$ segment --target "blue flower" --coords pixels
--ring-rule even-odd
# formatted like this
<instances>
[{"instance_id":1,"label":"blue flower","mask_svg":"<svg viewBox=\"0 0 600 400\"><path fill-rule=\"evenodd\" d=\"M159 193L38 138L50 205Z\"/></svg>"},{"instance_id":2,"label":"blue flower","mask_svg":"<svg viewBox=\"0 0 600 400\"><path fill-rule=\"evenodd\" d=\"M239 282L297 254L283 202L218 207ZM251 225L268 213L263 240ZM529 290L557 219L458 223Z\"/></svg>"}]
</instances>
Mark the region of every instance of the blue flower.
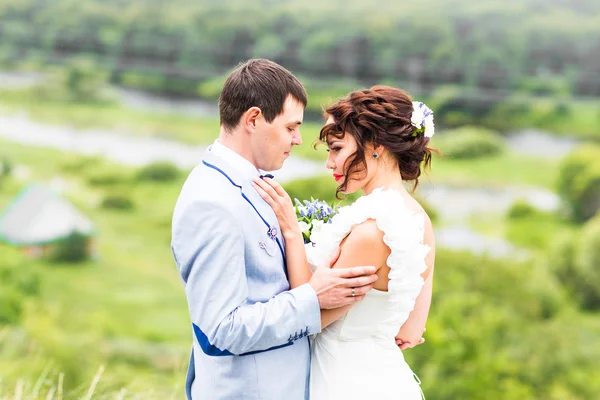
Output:
<instances>
[{"instance_id":1,"label":"blue flower","mask_svg":"<svg viewBox=\"0 0 600 400\"><path fill-rule=\"evenodd\" d=\"M303 228L303 236L305 244L310 242L311 233L319 229L325 223L331 223L331 219L337 212L337 206L332 206L323 201L311 198L311 201L305 200L301 203L298 199L294 199L296 213L299 223ZM307 231L306 227L310 227Z\"/></svg>"}]
</instances>

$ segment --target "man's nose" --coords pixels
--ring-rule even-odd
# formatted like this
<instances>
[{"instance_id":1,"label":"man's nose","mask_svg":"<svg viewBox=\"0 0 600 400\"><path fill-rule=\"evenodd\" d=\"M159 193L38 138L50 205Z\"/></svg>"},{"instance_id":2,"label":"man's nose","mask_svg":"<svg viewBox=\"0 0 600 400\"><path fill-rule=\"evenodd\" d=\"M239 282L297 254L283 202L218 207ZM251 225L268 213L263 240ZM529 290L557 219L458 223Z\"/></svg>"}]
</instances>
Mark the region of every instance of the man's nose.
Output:
<instances>
[{"instance_id":1,"label":"man's nose","mask_svg":"<svg viewBox=\"0 0 600 400\"><path fill-rule=\"evenodd\" d=\"M301 145L302 143L302 138L300 133L299 130L293 135L292 145Z\"/></svg>"}]
</instances>

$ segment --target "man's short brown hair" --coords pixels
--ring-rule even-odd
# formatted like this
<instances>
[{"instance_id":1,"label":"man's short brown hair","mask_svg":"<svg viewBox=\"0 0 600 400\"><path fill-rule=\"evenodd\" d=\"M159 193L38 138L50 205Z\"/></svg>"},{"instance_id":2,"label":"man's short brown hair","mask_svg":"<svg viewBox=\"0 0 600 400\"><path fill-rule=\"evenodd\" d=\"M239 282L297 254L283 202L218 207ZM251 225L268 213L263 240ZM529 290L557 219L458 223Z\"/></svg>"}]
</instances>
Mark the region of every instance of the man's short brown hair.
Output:
<instances>
[{"instance_id":1,"label":"man's short brown hair","mask_svg":"<svg viewBox=\"0 0 600 400\"><path fill-rule=\"evenodd\" d=\"M228 131L234 129L238 124L242 114L252 107L260 108L267 122L271 122L283 112L283 107L287 97L291 96L306 107L307 101L307 95L303 86L293 74L283 67L276 63L266 59L251 59L241 64L230 74L225 83L219 98L220 124Z\"/></svg>"}]
</instances>

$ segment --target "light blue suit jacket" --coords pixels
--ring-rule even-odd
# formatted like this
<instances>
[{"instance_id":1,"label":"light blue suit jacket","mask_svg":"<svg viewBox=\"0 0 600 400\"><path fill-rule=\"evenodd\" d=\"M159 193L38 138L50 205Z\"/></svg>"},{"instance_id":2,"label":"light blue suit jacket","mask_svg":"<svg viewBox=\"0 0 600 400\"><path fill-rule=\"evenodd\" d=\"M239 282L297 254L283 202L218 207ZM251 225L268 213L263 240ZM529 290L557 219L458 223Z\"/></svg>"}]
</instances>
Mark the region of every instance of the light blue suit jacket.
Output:
<instances>
[{"instance_id":1,"label":"light blue suit jacket","mask_svg":"<svg viewBox=\"0 0 600 400\"><path fill-rule=\"evenodd\" d=\"M174 210L172 232L172 251L185 288L192 325L194 340L186 385L188 400L248 399L255 400L307 400L310 362L308 335L320 332L320 311L316 294L309 284L290 290L286 274L284 245L276 218L271 208L254 190L248 178L208 150L205 155L203 162L192 171L184 185Z\"/></svg>"}]
</instances>

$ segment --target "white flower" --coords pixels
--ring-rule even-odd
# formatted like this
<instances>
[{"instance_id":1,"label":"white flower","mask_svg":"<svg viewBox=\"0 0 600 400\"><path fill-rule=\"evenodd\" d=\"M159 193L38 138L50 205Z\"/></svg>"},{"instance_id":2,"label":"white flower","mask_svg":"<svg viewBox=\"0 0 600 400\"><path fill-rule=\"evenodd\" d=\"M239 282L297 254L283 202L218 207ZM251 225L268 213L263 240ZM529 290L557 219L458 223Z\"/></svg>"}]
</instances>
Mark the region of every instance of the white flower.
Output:
<instances>
[{"instance_id":1,"label":"white flower","mask_svg":"<svg viewBox=\"0 0 600 400\"><path fill-rule=\"evenodd\" d=\"M312 223L312 228L313 226L312 232L315 233L320 231L324 223L324 221L322 220L313 220Z\"/></svg>"},{"instance_id":2,"label":"white flower","mask_svg":"<svg viewBox=\"0 0 600 400\"><path fill-rule=\"evenodd\" d=\"M433 118L433 111L422 102L413 102L413 110L411 118L411 124L418 129L425 128L424 135L425 137L430 138L434 135L435 128Z\"/></svg>"},{"instance_id":3,"label":"white flower","mask_svg":"<svg viewBox=\"0 0 600 400\"><path fill-rule=\"evenodd\" d=\"M302 233L308 233L310 230L310 225L303 221L299 221L298 224L300 229Z\"/></svg>"},{"instance_id":4,"label":"white flower","mask_svg":"<svg viewBox=\"0 0 600 400\"><path fill-rule=\"evenodd\" d=\"M424 133L425 137L431 138L434 134L435 132L435 128L433 120L433 115L432 113L431 118L427 118L425 122L425 131Z\"/></svg>"}]
</instances>

